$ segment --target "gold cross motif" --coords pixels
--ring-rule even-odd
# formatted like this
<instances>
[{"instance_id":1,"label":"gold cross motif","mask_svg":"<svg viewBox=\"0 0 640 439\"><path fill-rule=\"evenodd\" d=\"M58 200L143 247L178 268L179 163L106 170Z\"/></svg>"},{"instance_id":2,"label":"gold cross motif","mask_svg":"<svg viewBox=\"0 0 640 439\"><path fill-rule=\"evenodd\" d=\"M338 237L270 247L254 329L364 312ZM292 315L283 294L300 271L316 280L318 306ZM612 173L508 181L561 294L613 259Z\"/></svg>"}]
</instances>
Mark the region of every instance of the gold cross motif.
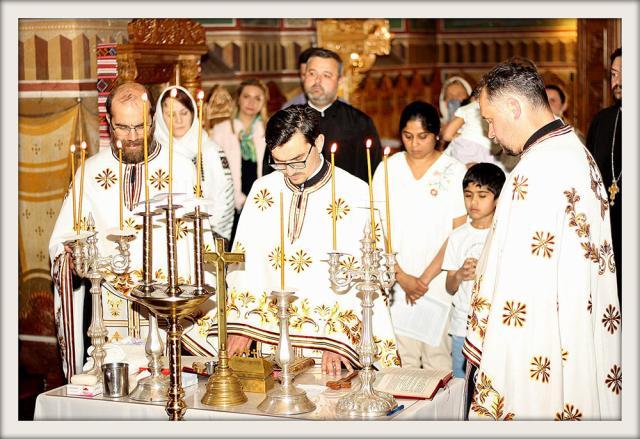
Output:
<instances>
[{"instance_id":1,"label":"gold cross motif","mask_svg":"<svg viewBox=\"0 0 640 439\"><path fill-rule=\"evenodd\" d=\"M215 242L216 252L204 252L204 262L216 265L217 305L218 328L219 351L226 351L227 336L226 327L226 280L225 265L233 263L245 262L245 253L224 252L224 238L216 238Z\"/></svg>"},{"instance_id":2,"label":"gold cross motif","mask_svg":"<svg viewBox=\"0 0 640 439\"><path fill-rule=\"evenodd\" d=\"M610 186L609 188L610 198L610 205L613 206L616 195L619 191L619 188L616 181L614 180Z\"/></svg>"}]
</instances>

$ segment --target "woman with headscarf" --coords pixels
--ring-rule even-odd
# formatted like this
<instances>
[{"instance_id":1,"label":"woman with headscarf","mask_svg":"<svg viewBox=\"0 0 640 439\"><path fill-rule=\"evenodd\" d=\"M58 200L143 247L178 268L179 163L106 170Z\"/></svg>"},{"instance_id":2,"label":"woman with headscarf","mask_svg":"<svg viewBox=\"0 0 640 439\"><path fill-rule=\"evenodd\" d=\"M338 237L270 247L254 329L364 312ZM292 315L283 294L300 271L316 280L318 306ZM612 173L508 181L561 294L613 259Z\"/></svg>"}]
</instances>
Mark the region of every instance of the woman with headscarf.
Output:
<instances>
[{"instance_id":1,"label":"woman with headscarf","mask_svg":"<svg viewBox=\"0 0 640 439\"><path fill-rule=\"evenodd\" d=\"M202 147L201 186L202 196L211 202L207 207L207 212L211 215L210 223L215 233L229 240L233 223L234 197L233 186L230 172L224 152L220 148L208 135L206 131L202 129ZM171 86L164 90L159 97L154 118L155 124L154 137L164 148L168 148L169 142L170 107L170 94L172 89L177 89L177 94L173 104L173 143L174 151L197 163L198 139L198 122L196 102L185 88L178 86Z\"/></svg>"}]
</instances>

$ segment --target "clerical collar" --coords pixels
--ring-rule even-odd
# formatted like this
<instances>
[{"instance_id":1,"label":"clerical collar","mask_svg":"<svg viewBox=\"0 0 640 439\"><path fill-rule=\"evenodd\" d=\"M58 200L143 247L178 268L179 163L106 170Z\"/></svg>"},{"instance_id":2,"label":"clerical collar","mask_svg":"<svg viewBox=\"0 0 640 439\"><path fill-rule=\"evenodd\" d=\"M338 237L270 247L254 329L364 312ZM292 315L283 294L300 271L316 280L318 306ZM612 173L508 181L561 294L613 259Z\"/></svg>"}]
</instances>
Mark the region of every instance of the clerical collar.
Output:
<instances>
[{"instance_id":1,"label":"clerical collar","mask_svg":"<svg viewBox=\"0 0 640 439\"><path fill-rule=\"evenodd\" d=\"M324 118L324 113L328 108L332 106L335 101L328 105L322 108L319 108L313 105L311 101L310 100L307 102L309 106L319 112L320 112L322 118L323 116Z\"/></svg>"},{"instance_id":2,"label":"clerical collar","mask_svg":"<svg viewBox=\"0 0 640 439\"><path fill-rule=\"evenodd\" d=\"M523 152L527 150L531 146L543 137L552 132L564 126L564 122L560 119L555 119L555 120L545 125L539 129L528 139L523 148Z\"/></svg>"},{"instance_id":3,"label":"clerical collar","mask_svg":"<svg viewBox=\"0 0 640 439\"><path fill-rule=\"evenodd\" d=\"M294 185L300 190L304 190L305 188L309 188L314 186L321 181L329 169L329 164L320 153L321 162L316 170L305 182L300 185Z\"/></svg>"}]
</instances>

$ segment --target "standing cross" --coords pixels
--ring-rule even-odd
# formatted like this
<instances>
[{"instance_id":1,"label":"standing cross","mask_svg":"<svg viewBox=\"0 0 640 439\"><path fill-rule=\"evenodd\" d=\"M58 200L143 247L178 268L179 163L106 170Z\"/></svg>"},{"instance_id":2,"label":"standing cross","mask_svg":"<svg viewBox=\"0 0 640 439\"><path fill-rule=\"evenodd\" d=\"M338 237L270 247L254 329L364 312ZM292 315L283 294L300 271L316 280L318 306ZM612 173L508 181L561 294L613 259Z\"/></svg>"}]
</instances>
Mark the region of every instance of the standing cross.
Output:
<instances>
[{"instance_id":1,"label":"standing cross","mask_svg":"<svg viewBox=\"0 0 640 439\"><path fill-rule=\"evenodd\" d=\"M215 242L216 252L204 252L204 262L214 264L216 267L217 303L218 335L219 353L226 350L227 335L226 328L226 282L225 265L233 263L244 262L245 258L244 253L224 252L224 238L216 238Z\"/></svg>"}]
</instances>

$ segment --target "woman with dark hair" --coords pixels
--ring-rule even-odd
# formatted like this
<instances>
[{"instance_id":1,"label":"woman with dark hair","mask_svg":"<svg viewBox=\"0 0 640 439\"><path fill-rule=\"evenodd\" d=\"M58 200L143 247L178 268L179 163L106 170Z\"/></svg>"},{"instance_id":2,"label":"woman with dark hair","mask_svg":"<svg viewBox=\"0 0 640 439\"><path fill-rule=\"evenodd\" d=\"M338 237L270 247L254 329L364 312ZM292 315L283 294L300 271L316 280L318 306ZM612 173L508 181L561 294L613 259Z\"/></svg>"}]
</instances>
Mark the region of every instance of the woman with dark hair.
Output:
<instances>
[{"instance_id":1,"label":"woman with dark hair","mask_svg":"<svg viewBox=\"0 0 640 439\"><path fill-rule=\"evenodd\" d=\"M210 201L207 209L210 216L210 222L215 233L227 239L231 238L234 204L231 174L222 150L207 134L203 128L202 133L202 151L201 188L203 197ZM198 147L198 123L196 103L187 90L179 86L171 86L164 90L159 97L154 119L155 123L154 138L165 148L169 147L170 103L169 99L171 90L177 88L177 94L173 106L173 144L175 152L183 155L196 164Z\"/></svg>"},{"instance_id":2,"label":"woman with dark hair","mask_svg":"<svg viewBox=\"0 0 640 439\"><path fill-rule=\"evenodd\" d=\"M436 149L437 140L440 130L440 120L436 109L428 103L417 101L406 106L401 115L399 128L404 150L388 158L388 172L390 207L392 213L391 230L393 251L397 252L396 279L391 315L398 342L398 349L403 367L451 370L451 342L447 328L451 297L445 290L446 274L441 269L447 239L451 231L466 221L466 212L462 187L462 182L466 169L462 163ZM382 162L376 170L373 180L375 200L385 200L384 169ZM387 220L384 209L380 209L385 225Z\"/></svg>"}]
</instances>

